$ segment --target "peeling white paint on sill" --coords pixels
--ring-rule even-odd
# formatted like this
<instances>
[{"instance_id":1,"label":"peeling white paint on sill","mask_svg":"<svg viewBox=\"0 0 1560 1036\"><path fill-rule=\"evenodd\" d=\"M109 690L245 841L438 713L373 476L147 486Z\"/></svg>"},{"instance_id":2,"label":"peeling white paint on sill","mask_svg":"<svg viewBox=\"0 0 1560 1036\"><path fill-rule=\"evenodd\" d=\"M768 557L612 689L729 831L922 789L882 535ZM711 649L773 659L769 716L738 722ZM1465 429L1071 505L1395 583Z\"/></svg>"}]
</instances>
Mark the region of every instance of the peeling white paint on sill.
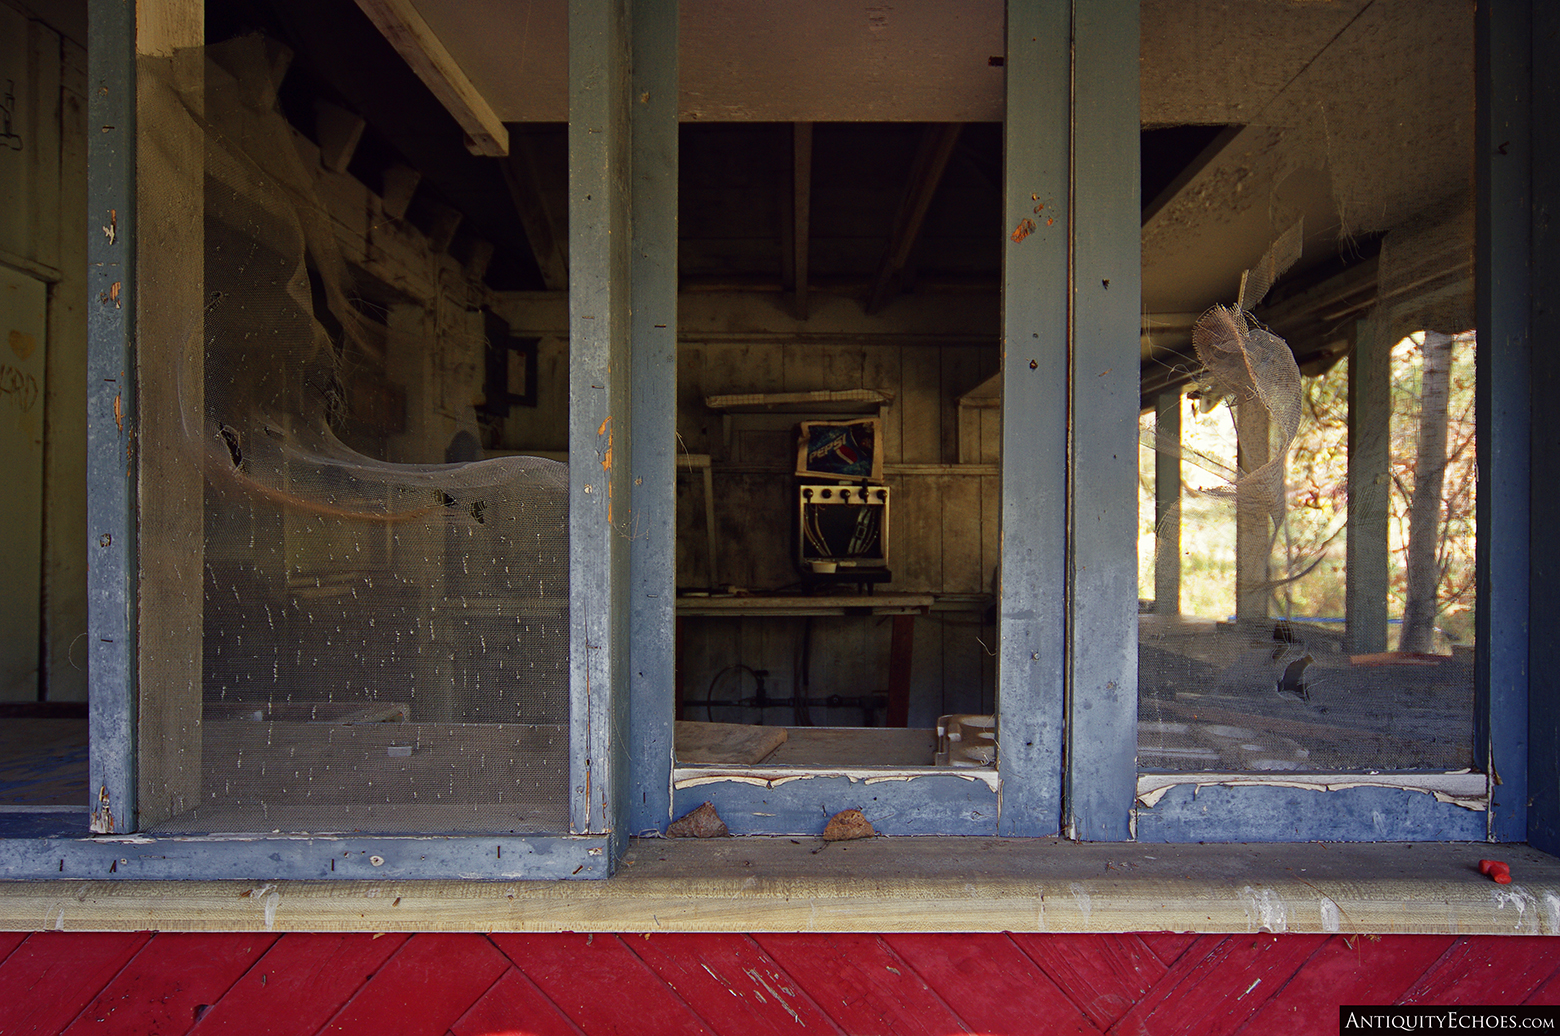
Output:
<instances>
[{"instance_id":1,"label":"peeling white paint on sill","mask_svg":"<svg viewBox=\"0 0 1560 1036\"><path fill-rule=\"evenodd\" d=\"M852 783L874 784L891 781L906 782L929 777L952 777L985 784L995 793L1000 787L999 775L995 769L975 768L839 768L798 770L792 767L754 767L740 768L680 767L673 770L674 789L680 790L712 784L729 782L772 788L796 781L845 777Z\"/></svg>"},{"instance_id":2,"label":"peeling white paint on sill","mask_svg":"<svg viewBox=\"0 0 1560 1036\"><path fill-rule=\"evenodd\" d=\"M1439 802L1452 804L1471 810L1482 811L1488 808L1489 796L1488 777L1484 774L1465 770L1443 773L1319 774L1272 776L1249 774L1200 773L1144 774L1139 776L1137 784L1137 802L1143 808L1153 808L1172 788L1190 785L1197 789L1210 786L1239 787L1259 786L1288 788L1321 792L1367 787L1407 790L1431 795Z\"/></svg>"}]
</instances>

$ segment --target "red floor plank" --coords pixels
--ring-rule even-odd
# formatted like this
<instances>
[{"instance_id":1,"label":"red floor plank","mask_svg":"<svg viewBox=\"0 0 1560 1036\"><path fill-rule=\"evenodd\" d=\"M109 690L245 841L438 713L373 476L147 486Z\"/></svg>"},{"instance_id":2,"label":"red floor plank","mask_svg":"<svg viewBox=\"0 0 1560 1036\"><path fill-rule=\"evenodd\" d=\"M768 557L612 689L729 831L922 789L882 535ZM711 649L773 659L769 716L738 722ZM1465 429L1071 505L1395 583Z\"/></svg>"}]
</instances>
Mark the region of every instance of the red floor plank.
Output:
<instances>
[{"instance_id":1,"label":"red floor plank","mask_svg":"<svg viewBox=\"0 0 1560 1036\"><path fill-rule=\"evenodd\" d=\"M1560 971L1558 971L1535 989L1524 1002L1525 1004L1550 1006L1555 1005L1560 1005Z\"/></svg>"},{"instance_id":2,"label":"red floor plank","mask_svg":"<svg viewBox=\"0 0 1560 1036\"><path fill-rule=\"evenodd\" d=\"M1560 944L1550 937L1534 936L1480 936L1462 938L1403 995L1401 1002L1409 1004L1450 1005L1464 1004L1509 1005L1521 1003L1560 968Z\"/></svg>"},{"instance_id":3,"label":"red floor plank","mask_svg":"<svg viewBox=\"0 0 1560 1036\"><path fill-rule=\"evenodd\" d=\"M875 935L851 935L767 934L754 936L756 942L770 956L851 1036L890 1033L900 1036L941 1036L972 1031L910 966Z\"/></svg>"},{"instance_id":4,"label":"red floor plank","mask_svg":"<svg viewBox=\"0 0 1560 1036\"><path fill-rule=\"evenodd\" d=\"M508 957L574 1024L593 1036L606 1033L661 1034L710 1034L702 1018L615 935L542 934L538 935L506 934L493 936L493 941Z\"/></svg>"},{"instance_id":5,"label":"red floor plank","mask_svg":"<svg viewBox=\"0 0 1560 1036\"><path fill-rule=\"evenodd\" d=\"M92 1032L156 1033L162 1036L188 1032L205 1009L216 1003L276 940L274 935L246 933L163 933L154 935L64 1031L68 1034Z\"/></svg>"},{"instance_id":6,"label":"red floor plank","mask_svg":"<svg viewBox=\"0 0 1560 1036\"><path fill-rule=\"evenodd\" d=\"M624 936L624 943L705 1020L715 1032L733 1036L794 1034L799 1026L813 1033L839 1032L820 1007L797 988L791 978L746 935L670 934L649 937Z\"/></svg>"},{"instance_id":7,"label":"red floor plank","mask_svg":"<svg viewBox=\"0 0 1560 1036\"><path fill-rule=\"evenodd\" d=\"M1337 1007L1341 1004L1384 1005L1396 1003L1457 941L1451 936L1404 936L1369 937L1361 936L1332 936L1307 962L1305 966L1264 1004L1243 1031L1251 1036L1280 1032L1297 1036L1336 1036L1338 1029Z\"/></svg>"},{"instance_id":8,"label":"red floor plank","mask_svg":"<svg viewBox=\"0 0 1560 1036\"><path fill-rule=\"evenodd\" d=\"M59 1033L111 981L151 938L150 933L84 933L40 932L27 937L0 965L0 1033Z\"/></svg>"},{"instance_id":9,"label":"red floor plank","mask_svg":"<svg viewBox=\"0 0 1560 1036\"><path fill-rule=\"evenodd\" d=\"M1257 935L1226 936L1205 955L1196 947L1186 953L1146 997L1124 1015L1116 1027L1120 1032L1144 1032L1162 1036L1184 1033L1199 1036L1226 1036L1243 1028L1274 994L1282 990L1329 937L1317 935Z\"/></svg>"},{"instance_id":10,"label":"red floor plank","mask_svg":"<svg viewBox=\"0 0 1560 1036\"><path fill-rule=\"evenodd\" d=\"M483 934L419 933L408 938L322 1029L321 1033L441 1033L446 1031L508 970L508 962Z\"/></svg>"},{"instance_id":11,"label":"red floor plank","mask_svg":"<svg viewBox=\"0 0 1560 1036\"><path fill-rule=\"evenodd\" d=\"M1194 933L1153 932L1151 933L1137 933L1140 940L1167 966L1172 964L1200 937Z\"/></svg>"},{"instance_id":12,"label":"red floor plank","mask_svg":"<svg viewBox=\"0 0 1560 1036\"><path fill-rule=\"evenodd\" d=\"M1066 993L1007 935L941 935L919 934L883 936L885 942L977 1033L1002 1033L1093 1034L1101 1031ZM1076 944L1096 937L1055 936L1059 950L1062 944ZM1156 958L1153 963L1158 973L1163 970Z\"/></svg>"},{"instance_id":13,"label":"red floor plank","mask_svg":"<svg viewBox=\"0 0 1560 1036\"><path fill-rule=\"evenodd\" d=\"M198 1022L195 1032L236 1036L254 1034L315 1032L335 1015L405 941L406 935L376 936L361 934L288 934L281 937Z\"/></svg>"},{"instance_id":14,"label":"red floor plank","mask_svg":"<svg viewBox=\"0 0 1560 1036\"><path fill-rule=\"evenodd\" d=\"M1168 968L1137 935L1051 935L1015 934L1012 941L1047 974L1098 1029L1107 1030L1164 977Z\"/></svg>"},{"instance_id":15,"label":"red floor plank","mask_svg":"<svg viewBox=\"0 0 1560 1036\"><path fill-rule=\"evenodd\" d=\"M3 967L4 960L28 937L26 932L2 932L0 936L0 967Z\"/></svg>"},{"instance_id":16,"label":"red floor plank","mask_svg":"<svg viewBox=\"0 0 1560 1036\"><path fill-rule=\"evenodd\" d=\"M517 968L512 967L449 1029L453 1036L581 1036L582 1030L572 1022Z\"/></svg>"}]
</instances>

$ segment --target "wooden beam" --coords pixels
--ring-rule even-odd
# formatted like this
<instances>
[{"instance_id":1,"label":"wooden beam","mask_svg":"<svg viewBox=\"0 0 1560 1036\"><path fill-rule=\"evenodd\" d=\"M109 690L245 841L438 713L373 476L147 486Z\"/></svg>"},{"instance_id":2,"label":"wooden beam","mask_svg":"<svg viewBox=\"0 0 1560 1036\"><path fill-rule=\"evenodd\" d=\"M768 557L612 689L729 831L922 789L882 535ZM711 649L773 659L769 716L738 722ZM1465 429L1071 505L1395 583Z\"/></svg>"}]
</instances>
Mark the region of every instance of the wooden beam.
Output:
<instances>
[{"instance_id":1,"label":"wooden beam","mask_svg":"<svg viewBox=\"0 0 1560 1036\"><path fill-rule=\"evenodd\" d=\"M203 413L203 351L186 349L187 342L200 340L209 271L205 270L203 132L185 99L204 96L205 62L188 57L204 42L204 9L199 0L154 0L137 4L136 164L135 309L138 421L125 427L135 445L139 518L138 687L136 722L137 815L94 826L101 831L149 829L200 803L202 737L203 581L203 472L199 461L190 459L185 415Z\"/></svg>"},{"instance_id":2,"label":"wooden beam","mask_svg":"<svg viewBox=\"0 0 1560 1036\"><path fill-rule=\"evenodd\" d=\"M466 132L468 149L475 154L496 157L507 155L509 148L508 132L498 115L469 79L409 0L358 0L358 5L446 109Z\"/></svg>"},{"instance_id":3,"label":"wooden beam","mask_svg":"<svg viewBox=\"0 0 1560 1036\"><path fill-rule=\"evenodd\" d=\"M1163 190L1141 209L1141 225L1147 227L1171 202L1188 188L1222 154L1227 150L1244 131L1246 127L1232 126L1219 133Z\"/></svg>"},{"instance_id":4,"label":"wooden beam","mask_svg":"<svg viewBox=\"0 0 1560 1036\"><path fill-rule=\"evenodd\" d=\"M1156 401L1155 507L1154 610L1156 615L1173 615L1180 613L1181 521L1182 481L1181 477L1182 413L1183 396L1178 388L1161 394Z\"/></svg>"},{"instance_id":5,"label":"wooden beam","mask_svg":"<svg viewBox=\"0 0 1560 1036\"><path fill-rule=\"evenodd\" d=\"M793 223L792 238L795 287L795 310L798 320L808 319L808 261L810 241L810 214L812 167L813 123L798 122L793 125Z\"/></svg>"},{"instance_id":6,"label":"wooden beam","mask_svg":"<svg viewBox=\"0 0 1560 1036\"><path fill-rule=\"evenodd\" d=\"M366 122L361 116L322 99L315 99L316 123L316 138L319 144L321 162L324 167L338 173L346 172L366 127Z\"/></svg>"},{"instance_id":7,"label":"wooden beam","mask_svg":"<svg viewBox=\"0 0 1560 1036\"><path fill-rule=\"evenodd\" d=\"M404 218L412 198L422 178L421 173L407 166L398 164L387 168L382 175L381 196L383 212L395 219Z\"/></svg>"},{"instance_id":8,"label":"wooden beam","mask_svg":"<svg viewBox=\"0 0 1560 1036\"><path fill-rule=\"evenodd\" d=\"M1387 651L1388 613L1388 518L1390 491L1389 423L1391 414L1390 343L1383 342L1383 330L1364 320L1356 324L1348 364L1348 443L1347 466L1348 491L1345 606L1347 643L1350 654L1366 654Z\"/></svg>"},{"instance_id":9,"label":"wooden beam","mask_svg":"<svg viewBox=\"0 0 1560 1036\"><path fill-rule=\"evenodd\" d=\"M547 291L562 291L568 289L569 269L566 247L566 219L556 218L542 195L534 145L524 133L511 137L511 150L507 160L500 165L516 212L520 217Z\"/></svg>"},{"instance_id":10,"label":"wooden beam","mask_svg":"<svg viewBox=\"0 0 1560 1036\"><path fill-rule=\"evenodd\" d=\"M938 123L926 127L911 169L891 233L889 244L870 291L866 307L868 314L876 314L898 289L901 274L919 237L930 202L935 194L962 129L962 123Z\"/></svg>"},{"instance_id":11,"label":"wooden beam","mask_svg":"<svg viewBox=\"0 0 1560 1036\"><path fill-rule=\"evenodd\" d=\"M431 208L434 214L428 226L429 249L436 254L447 253L463 218L463 213L452 207L439 203L429 203L427 208Z\"/></svg>"}]
</instances>

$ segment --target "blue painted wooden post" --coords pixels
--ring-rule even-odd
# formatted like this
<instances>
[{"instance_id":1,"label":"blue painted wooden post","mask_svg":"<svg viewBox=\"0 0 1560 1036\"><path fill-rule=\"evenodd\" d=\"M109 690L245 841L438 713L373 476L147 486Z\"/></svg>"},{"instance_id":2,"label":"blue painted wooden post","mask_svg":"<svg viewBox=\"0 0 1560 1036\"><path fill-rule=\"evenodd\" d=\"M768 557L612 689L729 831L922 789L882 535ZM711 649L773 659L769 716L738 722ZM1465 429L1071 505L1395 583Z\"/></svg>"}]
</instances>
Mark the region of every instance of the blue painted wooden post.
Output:
<instances>
[{"instance_id":1,"label":"blue painted wooden post","mask_svg":"<svg viewBox=\"0 0 1560 1036\"><path fill-rule=\"evenodd\" d=\"M626 0L571 0L569 7L570 430L571 834L612 833L615 847L621 847L628 772L628 621L631 485L631 413L629 158L629 36Z\"/></svg>"},{"instance_id":2,"label":"blue painted wooden post","mask_svg":"<svg viewBox=\"0 0 1560 1036\"><path fill-rule=\"evenodd\" d=\"M1534 16L1548 5L1519 0L1480 3L1477 16L1478 109L1476 147L1478 184L1476 405L1478 462L1476 664L1478 749L1502 781L1494 786L1488 836L1501 842L1531 839L1552 852L1560 843L1560 761L1555 750L1554 675L1560 655L1553 635L1532 638L1532 672L1551 674L1532 683L1534 735L1531 812L1528 802L1529 644L1529 564L1531 558L1534 618L1541 622L1560 615L1560 598L1548 587L1560 573L1560 546L1552 535L1529 539L1529 485L1533 487L1531 518L1538 529L1557 518L1555 480L1560 476L1560 431L1551 420L1534 420L1530 399L1553 398L1560 373L1549 350L1532 351L1531 308L1536 294L1557 289L1557 267L1530 269L1531 239L1539 197L1528 186L1539 187L1540 162L1533 148L1552 133L1531 134L1531 127L1544 125L1531 88L1542 67L1550 79L1549 116L1554 118L1552 68L1538 61ZM1549 205L1559 201L1551 172ZM1533 445L1530 483L1529 421ZM1551 62L1560 56L1550 42Z\"/></svg>"},{"instance_id":3,"label":"blue painted wooden post","mask_svg":"<svg viewBox=\"0 0 1560 1036\"><path fill-rule=\"evenodd\" d=\"M91 818L93 832L120 833L135 830L136 574L137 570L135 473L130 436L136 426L135 309L135 9L134 0L90 0L89 11L88 70L89 85L88 218L115 231L88 235L88 544L88 637Z\"/></svg>"},{"instance_id":4,"label":"blue painted wooden post","mask_svg":"<svg viewBox=\"0 0 1560 1036\"><path fill-rule=\"evenodd\" d=\"M675 474L677 359L678 74L678 0L634 0L632 20L632 314L634 436L630 632L631 751L634 780L629 796L629 832L664 831L670 818L675 691Z\"/></svg>"},{"instance_id":5,"label":"blue painted wooden post","mask_svg":"<svg viewBox=\"0 0 1560 1036\"><path fill-rule=\"evenodd\" d=\"M1530 629L1540 633L1530 639L1543 653L1532 660L1521 689L1529 692L1529 735L1537 765L1528 767L1528 787L1499 788L1501 813L1514 811L1514 803L1531 790L1533 795L1528 827L1529 841L1551 852L1560 852L1560 679L1560 643L1555 632L1560 610L1560 552L1553 532L1560 524L1560 437L1553 412L1546 405L1534 418L1534 440L1541 431L1546 440L1534 456L1542 456L1544 470L1532 472L1533 529L1544 530L1541 567L1535 558L1533 583L1543 595L1531 601ZM1560 12L1553 3L1532 3L1532 106L1530 114L1532 157L1532 318L1530 343L1543 343L1543 349L1531 350L1545 365L1533 378L1532 391L1550 402L1560 394L1560 370L1555 347L1560 340L1560 228L1555 217L1560 210L1560 144L1554 131L1560 121L1560 86L1554 73L1560 58ZM1491 711L1496 720L1495 738L1518 738L1519 732L1506 729L1517 718L1502 711L1504 699L1495 699ZM1513 840L1520 828L1510 821ZM1528 761L1519 756L1510 766Z\"/></svg>"},{"instance_id":6,"label":"blue painted wooden post","mask_svg":"<svg viewBox=\"0 0 1560 1036\"><path fill-rule=\"evenodd\" d=\"M1137 648L1137 504L1141 276L1139 160L1139 17L1137 0L1091 0L1074 6L1072 350L1068 368L1071 390L1070 545L1068 714L1067 833L1081 840L1127 840L1136 785Z\"/></svg>"},{"instance_id":7,"label":"blue painted wooden post","mask_svg":"<svg viewBox=\"0 0 1560 1036\"><path fill-rule=\"evenodd\" d=\"M1016 836L1051 835L1060 830L1067 549L1066 466L1067 462L1068 238L1072 217L1068 190L1069 154L1070 4L1065 0L1009 4L1007 23L1002 350L1003 404L998 686L999 770L1003 782L999 833Z\"/></svg>"}]
</instances>

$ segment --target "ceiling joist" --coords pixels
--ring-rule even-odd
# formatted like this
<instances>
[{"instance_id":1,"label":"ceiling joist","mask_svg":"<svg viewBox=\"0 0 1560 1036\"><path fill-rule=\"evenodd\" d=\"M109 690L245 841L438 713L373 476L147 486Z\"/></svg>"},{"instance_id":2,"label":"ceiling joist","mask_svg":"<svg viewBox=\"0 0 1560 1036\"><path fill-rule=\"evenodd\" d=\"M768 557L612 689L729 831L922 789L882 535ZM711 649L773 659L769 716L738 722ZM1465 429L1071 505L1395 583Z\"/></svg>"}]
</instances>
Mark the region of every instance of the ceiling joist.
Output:
<instances>
[{"instance_id":1,"label":"ceiling joist","mask_svg":"<svg viewBox=\"0 0 1560 1036\"><path fill-rule=\"evenodd\" d=\"M899 288L899 279L919 237L929 205L941 181L962 129L962 123L938 123L928 126L923 134L893 226L890 241L869 293L866 309L867 314L876 314Z\"/></svg>"},{"instance_id":2,"label":"ceiling joist","mask_svg":"<svg viewBox=\"0 0 1560 1036\"><path fill-rule=\"evenodd\" d=\"M546 290L560 291L568 289L569 274L564 219L556 217L547 204L542 191L535 147L523 131L511 138L511 150L507 159L501 164L506 184L529 241Z\"/></svg>"},{"instance_id":3,"label":"ceiling joist","mask_svg":"<svg viewBox=\"0 0 1560 1036\"><path fill-rule=\"evenodd\" d=\"M497 113L471 82L459 65L408 0L357 0L358 5L467 134L467 148L474 154L495 157L507 156L509 148L508 132Z\"/></svg>"}]
</instances>

